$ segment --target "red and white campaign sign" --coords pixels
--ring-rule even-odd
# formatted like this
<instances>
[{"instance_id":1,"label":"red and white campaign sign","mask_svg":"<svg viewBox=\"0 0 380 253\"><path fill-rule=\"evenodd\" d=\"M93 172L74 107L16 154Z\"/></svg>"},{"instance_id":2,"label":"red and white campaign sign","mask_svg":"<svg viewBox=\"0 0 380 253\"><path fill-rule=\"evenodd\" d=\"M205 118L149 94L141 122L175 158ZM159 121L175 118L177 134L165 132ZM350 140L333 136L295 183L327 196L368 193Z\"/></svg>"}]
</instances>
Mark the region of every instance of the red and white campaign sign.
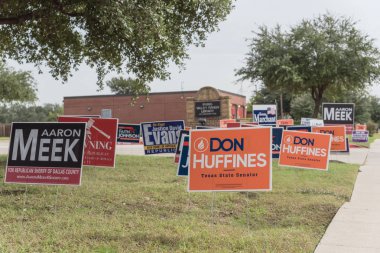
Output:
<instances>
[{"instance_id":1,"label":"red and white campaign sign","mask_svg":"<svg viewBox=\"0 0 380 253\"><path fill-rule=\"evenodd\" d=\"M85 123L62 123L53 122L49 123L13 123L12 126L8 157L5 173L5 183L33 184L54 185L80 185L83 157L83 151L86 128Z\"/></svg>"},{"instance_id":2,"label":"red and white campaign sign","mask_svg":"<svg viewBox=\"0 0 380 253\"><path fill-rule=\"evenodd\" d=\"M118 119L110 118L90 118L74 117L60 116L58 119L59 122L83 122L87 123L86 127L87 131L85 143L85 150L83 164L84 165L106 167L115 167L116 147L117 133L118 123Z\"/></svg>"}]
</instances>

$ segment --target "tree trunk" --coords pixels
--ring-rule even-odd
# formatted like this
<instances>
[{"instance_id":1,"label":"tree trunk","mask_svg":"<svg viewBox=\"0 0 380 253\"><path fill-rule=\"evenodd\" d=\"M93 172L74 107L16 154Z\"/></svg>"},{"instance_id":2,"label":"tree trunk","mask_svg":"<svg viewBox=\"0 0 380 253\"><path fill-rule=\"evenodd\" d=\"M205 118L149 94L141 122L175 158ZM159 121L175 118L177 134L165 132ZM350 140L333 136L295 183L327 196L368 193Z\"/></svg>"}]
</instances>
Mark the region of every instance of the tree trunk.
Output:
<instances>
[{"instance_id":1,"label":"tree trunk","mask_svg":"<svg viewBox=\"0 0 380 253\"><path fill-rule=\"evenodd\" d=\"M281 118L283 119L284 118L283 111L283 95L282 90L280 96L281 112L280 110L281 114Z\"/></svg>"},{"instance_id":2,"label":"tree trunk","mask_svg":"<svg viewBox=\"0 0 380 253\"><path fill-rule=\"evenodd\" d=\"M322 100L321 98L316 98L318 99L314 99L314 107L313 116L311 117L315 118L318 118L318 116Z\"/></svg>"},{"instance_id":3,"label":"tree trunk","mask_svg":"<svg viewBox=\"0 0 380 253\"><path fill-rule=\"evenodd\" d=\"M313 116L311 117L315 118L318 118L318 116L322 102L322 100L324 89L319 87L312 87L311 92L312 97L314 101L314 105Z\"/></svg>"}]
</instances>

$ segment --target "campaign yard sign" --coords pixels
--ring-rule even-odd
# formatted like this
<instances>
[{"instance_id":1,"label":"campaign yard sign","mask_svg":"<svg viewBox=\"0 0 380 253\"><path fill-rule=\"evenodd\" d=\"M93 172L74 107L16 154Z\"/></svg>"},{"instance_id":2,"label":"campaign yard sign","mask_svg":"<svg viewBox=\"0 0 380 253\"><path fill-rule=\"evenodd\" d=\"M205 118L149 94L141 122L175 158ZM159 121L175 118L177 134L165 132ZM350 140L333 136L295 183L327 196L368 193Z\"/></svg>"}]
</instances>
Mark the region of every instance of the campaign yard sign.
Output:
<instances>
[{"instance_id":1,"label":"campaign yard sign","mask_svg":"<svg viewBox=\"0 0 380 253\"><path fill-rule=\"evenodd\" d=\"M196 129L214 129L218 127L210 126L196 126Z\"/></svg>"},{"instance_id":2,"label":"campaign yard sign","mask_svg":"<svg viewBox=\"0 0 380 253\"><path fill-rule=\"evenodd\" d=\"M253 122L248 122L246 123L241 123L240 127L261 127L257 124L259 123Z\"/></svg>"},{"instance_id":3,"label":"campaign yard sign","mask_svg":"<svg viewBox=\"0 0 380 253\"><path fill-rule=\"evenodd\" d=\"M319 119L309 118L301 118L301 125L310 126L324 126L324 124L323 120Z\"/></svg>"},{"instance_id":4,"label":"campaign yard sign","mask_svg":"<svg viewBox=\"0 0 380 253\"><path fill-rule=\"evenodd\" d=\"M129 143L139 143L140 139L140 125L138 124L129 124L120 123L118 126L117 143L122 143L120 144Z\"/></svg>"},{"instance_id":5,"label":"campaign yard sign","mask_svg":"<svg viewBox=\"0 0 380 253\"><path fill-rule=\"evenodd\" d=\"M283 133L280 152L279 163L280 166L284 166L308 169L324 170L326 171L328 170L329 158L331 139L332 138L330 134L312 133L308 132L290 131L285 130Z\"/></svg>"},{"instance_id":6,"label":"campaign yard sign","mask_svg":"<svg viewBox=\"0 0 380 253\"><path fill-rule=\"evenodd\" d=\"M58 185L81 185L81 180L84 143L86 131L86 125L83 123L13 123L12 126L7 164L5 171L5 183L35 184Z\"/></svg>"},{"instance_id":7,"label":"campaign yard sign","mask_svg":"<svg viewBox=\"0 0 380 253\"><path fill-rule=\"evenodd\" d=\"M348 124L353 125L354 123L354 110L355 104L351 103L323 103L322 106L322 111L324 124L333 124L331 125L338 124Z\"/></svg>"},{"instance_id":8,"label":"campaign yard sign","mask_svg":"<svg viewBox=\"0 0 380 253\"><path fill-rule=\"evenodd\" d=\"M222 128L227 128L227 124L230 123L234 123L237 121L234 119L223 119L219 121L219 127Z\"/></svg>"},{"instance_id":9,"label":"campaign yard sign","mask_svg":"<svg viewBox=\"0 0 380 253\"><path fill-rule=\"evenodd\" d=\"M331 151L345 151L346 149L346 133L345 126L343 125L336 125L334 126L330 126L312 127L312 132L328 134L332 134Z\"/></svg>"},{"instance_id":10,"label":"campaign yard sign","mask_svg":"<svg viewBox=\"0 0 380 253\"><path fill-rule=\"evenodd\" d=\"M228 125L226 127L228 128L232 128L241 127L241 126L240 122L229 122L225 125Z\"/></svg>"},{"instance_id":11,"label":"campaign yard sign","mask_svg":"<svg viewBox=\"0 0 380 253\"><path fill-rule=\"evenodd\" d=\"M272 158L279 158L281 143L283 131L284 129L281 127L272 127Z\"/></svg>"},{"instance_id":12,"label":"campaign yard sign","mask_svg":"<svg viewBox=\"0 0 380 253\"><path fill-rule=\"evenodd\" d=\"M286 130L291 131L298 131L307 132L311 132L312 130L311 126L288 126L287 125Z\"/></svg>"},{"instance_id":13,"label":"campaign yard sign","mask_svg":"<svg viewBox=\"0 0 380 253\"><path fill-rule=\"evenodd\" d=\"M144 151L146 155L152 154L169 153L175 153L176 151L177 144L179 140L180 131L184 129L184 120L178 120L176 121L147 122L141 123L141 127L143 138L144 147Z\"/></svg>"},{"instance_id":14,"label":"campaign yard sign","mask_svg":"<svg viewBox=\"0 0 380 253\"><path fill-rule=\"evenodd\" d=\"M188 176L189 154L189 137L190 136L186 135L184 136L184 140L180 154L180 158L179 160L177 172L177 176Z\"/></svg>"},{"instance_id":15,"label":"campaign yard sign","mask_svg":"<svg viewBox=\"0 0 380 253\"><path fill-rule=\"evenodd\" d=\"M369 131L368 133L368 131L358 130L354 130L352 133L352 141L355 142L368 142Z\"/></svg>"},{"instance_id":16,"label":"campaign yard sign","mask_svg":"<svg viewBox=\"0 0 380 253\"><path fill-rule=\"evenodd\" d=\"M276 125L277 115L276 109L276 105L275 104L267 105L256 105L254 104L252 108L253 114L253 121L258 123L260 125Z\"/></svg>"},{"instance_id":17,"label":"campaign yard sign","mask_svg":"<svg viewBox=\"0 0 380 253\"><path fill-rule=\"evenodd\" d=\"M367 129L367 125L365 124L356 124L355 126L355 130L361 130L366 131Z\"/></svg>"},{"instance_id":18,"label":"campaign yard sign","mask_svg":"<svg viewBox=\"0 0 380 253\"><path fill-rule=\"evenodd\" d=\"M188 136L189 134L189 130L181 130L180 133L179 137L179 141L177 143L175 155L174 161L176 164L178 163L180 159L180 155L182 148L185 136Z\"/></svg>"},{"instance_id":19,"label":"campaign yard sign","mask_svg":"<svg viewBox=\"0 0 380 253\"><path fill-rule=\"evenodd\" d=\"M91 118L72 117L60 116L58 119L59 122L82 122L86 123L86 132L85 147L83 165L105 167L115 167L116 148L117 129L118 125L118 119Z\"/></svg>"},{"instance_id":20,"label":"campaign yard sign","mask_svg":"<svg viewBox=\"0 0 380 253\"><path fill-rule=\"evenodd\" d=\"M294 125L294 120L292 119L279 119L281 120L277 120L277 126L289 126Z\"/></svg>"},{"instance_id":21,"label":"campaign yard sign","mask_svg":"<svg viewBox=\"0 0 380 253\"><path fill-rule=\"evenodd\" d=\"M346 134L352 134L353 129L354 131L354 126L351 124L347 124L345 125L346 129Z\"/></svg>"},{"instance_id":22,"label":"campaign yard sign","mask_svg":"<svg viewBox=\"0 0 380 253\"><path fill-rule=\"evenodd\" d=\"M260 128L239 128L204 130L194 130L190 132L190 141L188 191L260 191L271 190L272 186L272 132L270 127L262 127Z\"/></svg>"},{"instance_id":23,"label":"campaign yard sign","mask_svg":"<svg viewBox=\"0 0 380 253\"><path fill-rule=\"evenodd\" d=\"M350 146L348 138L346 138L346 149L343 151L331 151L330 154L341 155L345 155L350 154Z\"/></svg>"}]
</instances>

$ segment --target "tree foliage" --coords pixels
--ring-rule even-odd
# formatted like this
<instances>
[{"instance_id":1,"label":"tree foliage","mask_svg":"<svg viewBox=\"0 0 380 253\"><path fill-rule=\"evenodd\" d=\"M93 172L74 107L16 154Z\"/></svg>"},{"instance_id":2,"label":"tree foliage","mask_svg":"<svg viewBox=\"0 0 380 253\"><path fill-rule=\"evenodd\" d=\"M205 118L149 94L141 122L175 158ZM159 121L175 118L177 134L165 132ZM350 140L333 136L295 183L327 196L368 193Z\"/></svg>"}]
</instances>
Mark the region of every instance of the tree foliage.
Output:
<instances>
[{"instance_id":1,"label":"tree foliage","mask_svg":"<svg viewBox=\"0 0 380 253\"><path fill-rule=\"evenodd\" d=\"M106 82L107 86L112 90L110 91L118 95L128 95L134 97L135 97L141 94L145 94L145 95L150 91L149 87L139 80L130 78L126 79L122 77L116 77Z\"/></svg>"},{"instance_id":2,"label":"tree foliage","mask_svg":"<svg viewBox=\"0 0 380 253\"><path fill-rule=\"evenodd\" d=\"M267 88L269 87L264 86L260 88L250 100L251 105L252 104L277 104L278 110L278 114L280 117L281 107L281 96L282 94L283 106L282 110L287 116L290 112L290 105L292 98L290 93L281 92L281 90L276 90L272 91Z\"/></svg>"},{"instance_id":3,"label":"tree foliage","mask_svg":"<svg viewBox=\"0 0 380 253\"><path fill-rule=\"evenodd\" d=\"M232 7L232 0L197 0L193 1L173 0L122 1L118 0L28 0L0 0L0 58L9 58L14 59L21 63L26 62L33 63L38 67L46 64L50 69L52 76L66 81L73 69L77 70L79 66L83 62L96 69L98 76L98 83L102 88L104 75L110 71L125 71L132 74L141 80L150 81L155 78L166 79L169 74L166 69L169 63L182 64L184 59L188 57L186 49L190 44L203 45L208 33L215 31L219 22L225 19Z\"/></svg>"},{"instance_id":4,"label":"tree foliage","mask_svg":"<svg viewBox=\"0 0 380 253\"><path fill-rule=\"evenodd\" d=\"M0 106L0 123L23 122L52 122L56 121L58 116L63 114L63 107L58 104L46 104L42 106L28 106L24 104L16 104L8 105L4 105Z\"/></svg>"},{"instance_id":5,"label":"tree foliage","mask_svg":"<svg viewBox=\"0 0 380 253\"><path fill-rule=\"evenodd\" d=\"M37 96L36 92L37 90L35 84L34 79L30 73L25 71L16 71L8 67L4 64L0 62L0 102L5 103L17 101L20 102L32 102L36 100Z\"/></svg>"},{"instance_id":6,"label":"tree foliage","mask_svg":"<svg viewBox=\"0 0 380 253\"><path fill-rule=\"evenodd\" d=\"M356 23L350 19L343 17L337 18L329 14L325 14L311 20L305 20L285 31L278 26L271 30L263 25L251 40L245 66L235 73L243 80L260 81L271 90L281 89L296 94L308 92L314 101L313 117L317 117L326 90L337 94L344 89L363 89L375 81L379 80L380 74L380 54L371 39L356 28Z\"/></svg>"},{"instance_id":7,"label":"tree foliage","mask_svg":"<svg viewBox=\"0 0 380 253\"><path fill-rule=\"evenodd\" d=\"M308 93L303 93L305 94L300 94L294 97L291 102L291 107L290 114L294 120L299 121L302 117L311 118L313 115L313 101L310 94Z\"/></svg>"}]
</instances>

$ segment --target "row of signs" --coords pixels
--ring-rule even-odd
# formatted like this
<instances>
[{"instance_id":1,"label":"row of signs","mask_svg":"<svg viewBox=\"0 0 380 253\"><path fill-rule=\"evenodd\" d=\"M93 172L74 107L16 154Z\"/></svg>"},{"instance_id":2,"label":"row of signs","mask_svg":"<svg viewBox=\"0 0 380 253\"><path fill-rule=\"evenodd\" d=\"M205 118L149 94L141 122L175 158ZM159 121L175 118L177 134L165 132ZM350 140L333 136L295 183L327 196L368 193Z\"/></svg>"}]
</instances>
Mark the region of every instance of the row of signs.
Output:
<instances>
[{"instance_id":1,"label":"row of signs","mask_svg":"<svg viewBox=\"0 0 380 253\"><path fill-rule=\"evenodd\" d=\"M85 117L69 117L63 116L58 118L58 122L52 123L13 123L11 133L9 152L5 175L5 183L43 184L70 185L80 185L81 181L81 173L83 165L105 167L115 167L116 145L116 137L117 133L118 119L93 118Z\"/></svg>"},{"instance_id":2,"label":"row of signs","mask_svg":"<svg viewBox=\"0 0 380 253\"><path fill-rule=\"evenodd\" d=\"M189 135L184 135L180 153L177 174L179 176L188 176L188 191L264 191L272 189L272 157L279 157L279 165L282 166L311 169L328 170L329 156L334 140L338 142L338 132L335 136L323 129L313 129L314 132L286 130L282 128L263 127L243 128L192 130ZM344 126L341 130L345 138Z\"/></svg>"},{"instance_id":3,"label":"row of signs","mask_svg":"<svg viewBox=\"0 0 380 253\"><path fill-rule=\"evenodd\" d=\"M349 125L354 125L354 103L322 103L322 115L324 124L337 125L335 124L342 125L340 124ZM277 110L275 104L270 104L266 105L253 105L252 112L253 110L253 121L258 123L260 125L274 125L278 124L277 119ZM313 126L322 124L316 119L312 119L304 118L301 123L303 125L308 125ZM284 122L286 123L282 125L289 125L289 122Z\"/></svg>"},{"instance_id":4,"label":"row of signs","mask_svg":"<svg viewBox=\"0 0 380 253\"><path fill-rule=\"evenodd\" d=\"M100 118L61 116L56 123L12 123L9 154L5 175L5 183L76 185L80 185L82 166L115 167L116 146L117 142L140 142L140 125L118 124L118 119L108 118ZM149 122L141 124L145 154L168 153L175 153L179 136L184 127L184 121L170 121L168 122Z\"/></svg>"},{"instance_id":5,"label":"row of signs","mask_svg":"<svg viewBox=\"0 0 380 253\"><path fill-rule=\"evenodd\" d=\"M276 122L276 107L263 106L255 116L256 123L248 123L237 126L235 122L225 120L225 127L247 127L235 129L210 129L186 131L182 121L146 122L139 125L127 124L118 124L118 119L106 118L72 117L67 116L59 117L58 123L14 123L12 127L9 156L5 176L5 183L58 184L80 185L82 165L109 167L115 167L116 142L139 142L141 133L143 140L145 154L176 153L175 162L179 162L178 175L186 175L185 167L194 169L193 176L201 180L189 182L189 190L271 190L271 179L271 157L279 158L279 165L326 170L328 166L328 154L332 151L346 151L346 140L344 126L319 126L310 119L308 126L291 126L295 123L288 120ZM335 106L323 112L332 120L353 118L353 110L343 109ZM264 127L275 122L286 127L282 128ZM242 183L232 183L226 178L240 178ZM364 133L357 131L355 138L363 138ZM211 182L210 187L202 189L204 182ZM199 109L205 112L208 106L214 108L212 103Z\"/></svg>"}]
</instances>

